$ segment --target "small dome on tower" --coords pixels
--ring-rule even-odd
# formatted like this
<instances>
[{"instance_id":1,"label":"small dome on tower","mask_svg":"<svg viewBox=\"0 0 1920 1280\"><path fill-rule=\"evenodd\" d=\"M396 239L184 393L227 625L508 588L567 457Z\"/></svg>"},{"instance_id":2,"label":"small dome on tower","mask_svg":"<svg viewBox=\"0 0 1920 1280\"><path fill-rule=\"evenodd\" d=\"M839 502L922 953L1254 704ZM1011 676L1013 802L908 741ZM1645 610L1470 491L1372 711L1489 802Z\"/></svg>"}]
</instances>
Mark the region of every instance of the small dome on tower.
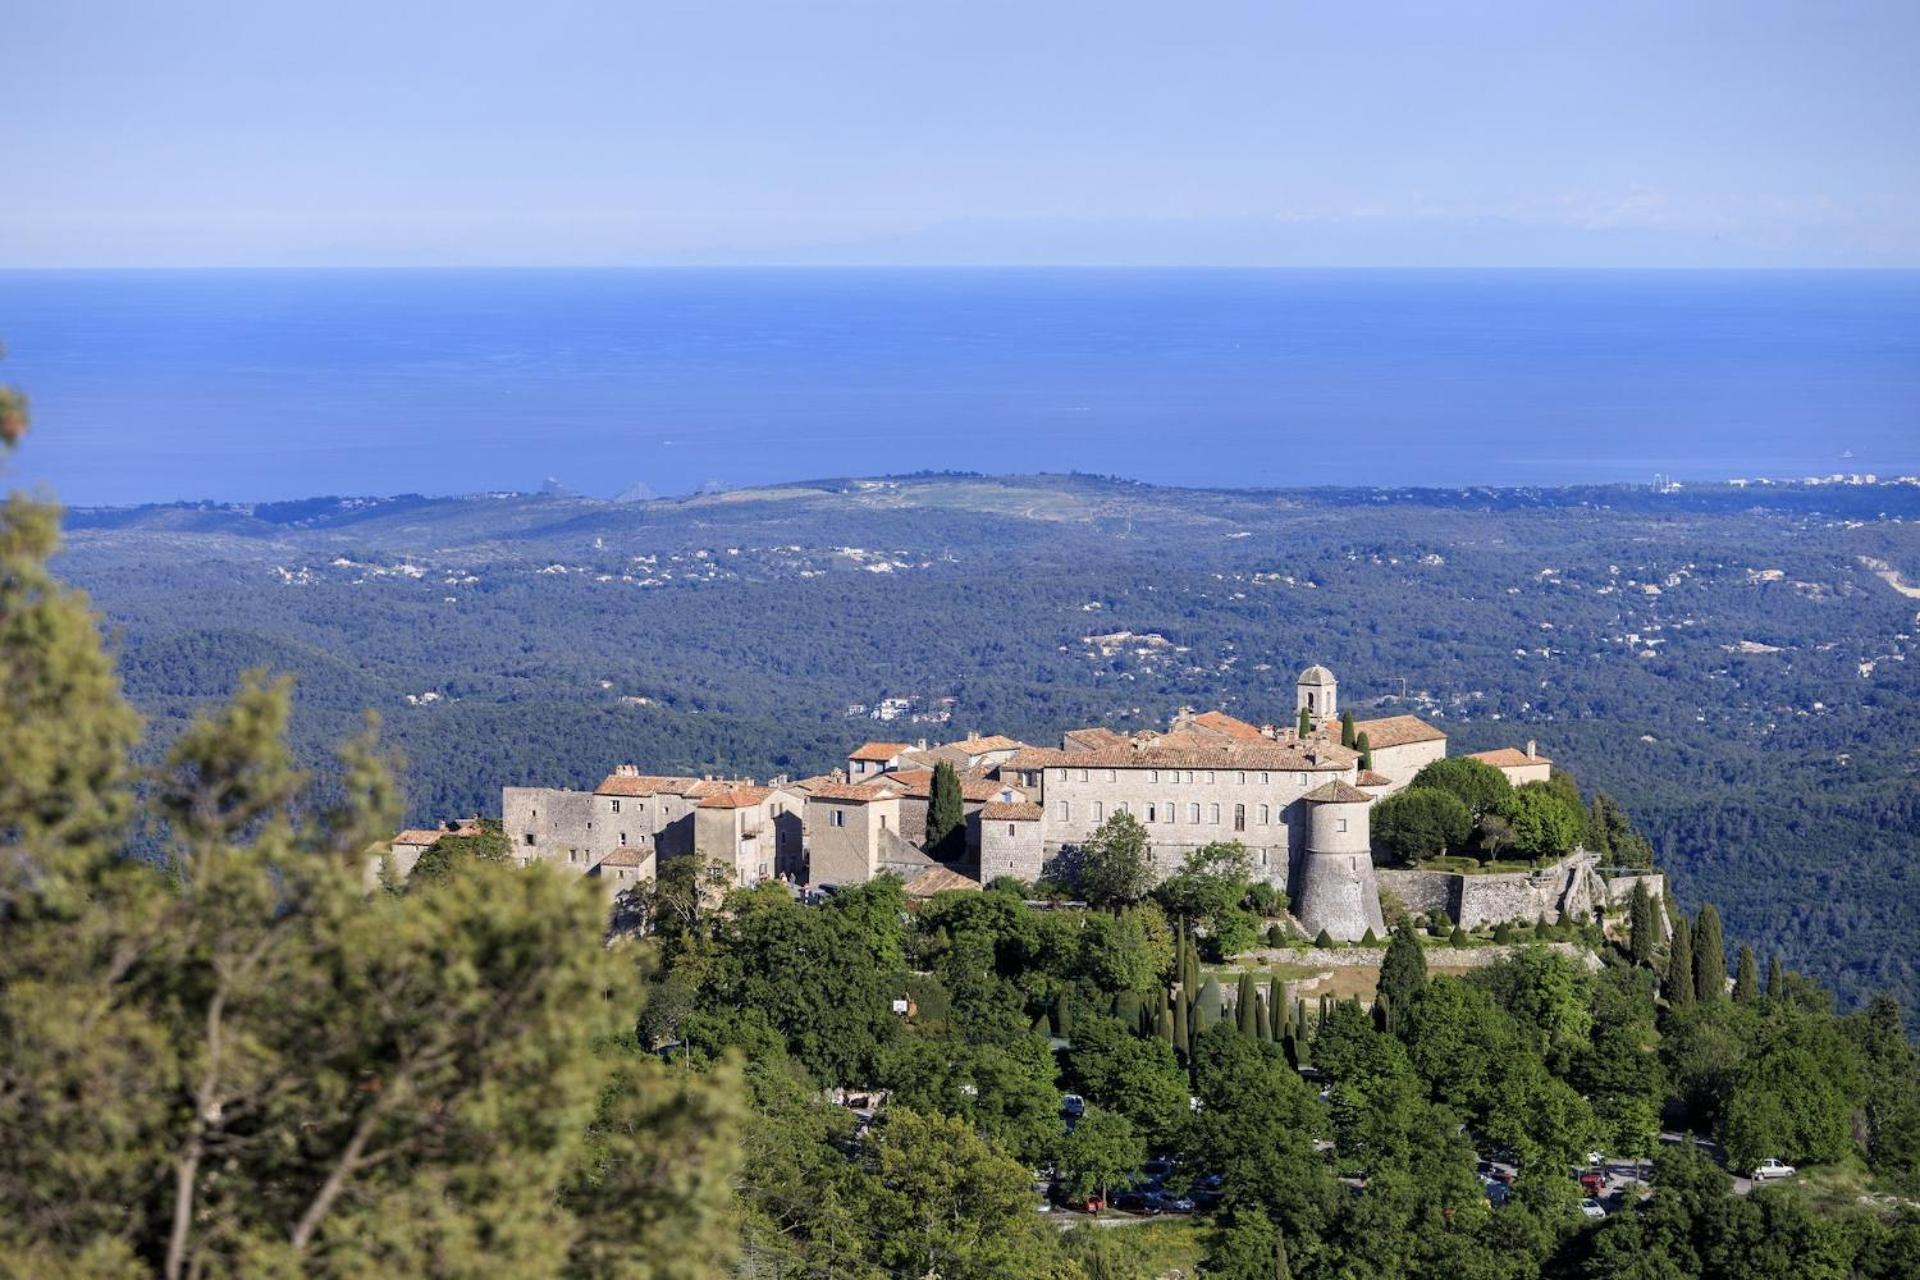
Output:
<instances>
[{"instance_id":1,"label":"small dome on tower","mask_svg":"<svg viewBox=\"0 0 1920 1280\"><path fill-rule=\"evenodd\" d=\"M1315 664L1302 671L1297 680L1297 685L1309 685L1324 686L1335 685L1337 682L1332 672L1324 666Z\"/></svg>"}]
</instances>

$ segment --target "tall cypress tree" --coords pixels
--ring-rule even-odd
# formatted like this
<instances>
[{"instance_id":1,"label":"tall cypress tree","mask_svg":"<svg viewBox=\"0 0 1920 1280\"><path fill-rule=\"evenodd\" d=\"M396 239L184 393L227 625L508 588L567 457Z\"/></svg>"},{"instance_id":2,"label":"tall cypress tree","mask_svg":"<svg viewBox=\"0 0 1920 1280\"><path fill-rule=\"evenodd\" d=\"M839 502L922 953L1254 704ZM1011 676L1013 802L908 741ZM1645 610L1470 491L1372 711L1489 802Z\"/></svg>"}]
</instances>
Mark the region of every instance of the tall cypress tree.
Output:
<instances>
[{"instance_id":1,"label":"tall cypress tree","mask_svg":"<svg viewBox=\"0 0 1920 1280\"><path fill-rule=\"evenodd\" d=\"M1309 711L1304 707L1300 707L1296 726L1298 735L1304 738L1312 732L1312 721Z\"/></svg>"},{"instance_id":2,"label":"tall cypress tree","mask_svg":"<svg viewBox=\"0 0 1920 1280\"><path fill-rule=\"evenodd\" d=\"M1056 1034L1063 1038L1070 1038L1072 1031L1072 1015L1071 986L1064 986L1057 997L1055 1013Z\"/></svg>"},{"instance_id":3,"label":"tall cypress tree","mask_svg":"<svg viewBox=\"0 0 1920 1280\"><path fill-rule=\"evenodd\" d=\"M1356 740L1355 733L1355 720L1351 710L1342 711L1341 722L1341 745L1349 749L1354 748Z\"/></svg>"},{"instance_id":4,"label":"tall cypress tree","mask_svg":"<svg viewBox=\"0 0 1920 1280\"><path fill-rule=\"evenodd\" d=\"M1264 996L1256 991L1255 1038L1264 1043L1272 1043L1274 1038L1269 1012Z\"/></svg>"},{"instance_id":5,"label":"tall cypress tree","mask_svg":"<svg viewBox=\"0 0 1920 1280\"><path fill-rule=\"evenodd\" d=\"M1173 1042L1177 1053L1184 1059L1190 1055L1191 1047L1192 1013L1191 1001L1187 988L1183 985L1178 992L1174 1003L1173 1020Z\"/></svg>"},{"instance_id":6,"label":"tall cypress tree","mask_svg":"<svg viewBox=\"0 0 1920 1280\"><path fill-rule=\"evenodd\" d=\"M1723 936L1717 909L1710 902L1701 908L1694 930L1692 944L1696 999L1703 1003L1718 1002L1726 997L1726 967Z\"/></svg>"},{"instance_id":7,"label":"tall cypress tree","mask_svg":"<svg viewBox=\"0 0 1920 1280\"><path fill-rule=\"evenodd\" d=\"M1355 748L1359 753L1358 767L1362 772L1374 769L1372 751L1369 735L1364 731L1357 734L1355 741Z\"/></svg>"},{"instance_id":8,"label":"tall cypress tree","mask_svg":"<svg viewBox=\"0 0 1920 1280\"><path fill-rule=\"evenodd\" d=\"M1690 1006L1694 1003L1695 991L1694 963L1691 939L1691 928L1683 913L1675 922L1664 985L1666 996L1671 1006L1678 1008Z\"/></svg>"},{"instance_id":9,"label":"tall cypress tree","mask_svg":"<svg viewBox=\"0 0 1920 1280\"><path fill-rule=\"evenodd\" d=\"M1273 1280L1293 1280L1284 1238L1284 1231L1276 1231L1275 1246L1275 1263Z\"/></svg>"},{"instance_id":10,"label":"tall cypress tree","mask_svg":"<svg viewBox=\"0 0 1920 1280\"><path fill-rule=\"evenodd\" d=\"M1236 1003L1237 1027L1241 1034L1251 1039L1257 1037L1258 1029L1256 1024L1257 1006L1256 988L1251 970L1242 972L1238 984Z\"/></svg>"},{"instance_id":11,"label":"tall cypress tree","mask_svg":"<svg viewBox=\"0 0 1920 1280\"><path fill-rule=\"evenodd\" d=\"M1783 964L1777 953L1770 958L1766 990L1766 994L1769 998L1778 999L1785 996L1785 985Z\"/></svg>"},{"instance_id":12,"label":"tall cypress tree","mask_svg":"<svg viewBox=\"0 0 1920 1280\"><path fill-rule=\"evenodd\" d=\"M1378 991L1389 1003L1389 1009L1395 1015L1405 1010L1413 997L1427 982L1427 969L1423 949L1409 919L1403 918L1394 928L1379 972Z\"/></svg>"},{"instance_id":13,"label":"tall cypress tree","mask_svg":"<svg viewBox=\"0 0 1920 1280\"><path fill-rule=\"evenodd\" d=\"M1752 1006L1759 998L1757 964L1752 947L1743 943L1739 949L1734 994L1735 1003Z\"/></svg>"},{"instance_id":14,"label":"tall cypress tree","mask_svg":"<svg viewBox=\"0 0 1920 1280\"><path fill-rule=\"evenodd\" d=\"M936 857L946 861L956 860L965 855L965 815L961 783L951 763L940 761L935 766L932 777L926 832L926 850Z\"/></svg>"},{"instance_id":15,"label":"tall cypress tree","mask_svg":"<svg viewBox=\"0 0 1920 1280\"><path fill-rule=\"evenodd\" d=\"M1292 1026L1288 1006L1284 999L1284 985L1276 972L1270 974L1266 1005L1271 1023L1271 1037L1276 1041L1283 1038L1287 1027Z\"/></svg>"},{"instance_id":16,"label":"tall cypress tree","mask_svg":"<svg viewBox=\"0 0 1920 1280\"><path fill-rule=\"evenodd\" d=\"M1195 1032L1204 1032L1219 1022L1222 1016L1224 1001L1222 991L1215 977L1209 974L1201 987L1195 1006Z\"/></svg>"},{"instance_id":17,"label":"tall cypress tree","mask_svg":"<svg viewBox=\"0 0 1920 1280\"><path fill-rule=\"evenodd\" d=\"M1170 1045L1175 1041L1173 1010L1169 1000L1167 988L1162 987L1159 992L1159 999L1154 1031L1158 1037Z\"/></svg>"},{"instance_id":18,"label":"tall cypress tree","mask_svg":"<svg viewBox=\"0 0 1920 1280\"><path fill-rule=\"evenodd\" d=\"M1653 903L1644 881L1636 881L1631 899L1629 952L1636 966L1651 966L1655 948L1656 926Z\"/></svg>"}]
</instances>

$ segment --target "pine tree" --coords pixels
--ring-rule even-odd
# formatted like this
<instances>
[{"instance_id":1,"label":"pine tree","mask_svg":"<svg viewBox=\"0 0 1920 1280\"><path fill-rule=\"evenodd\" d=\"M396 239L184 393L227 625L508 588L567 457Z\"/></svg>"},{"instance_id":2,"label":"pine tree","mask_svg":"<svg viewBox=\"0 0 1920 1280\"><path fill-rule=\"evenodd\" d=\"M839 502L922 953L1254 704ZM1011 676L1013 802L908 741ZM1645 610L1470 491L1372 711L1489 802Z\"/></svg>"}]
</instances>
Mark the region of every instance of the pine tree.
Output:
<instances>
[{"instance_id":1,"label":"pine tree","mask_svg":"<svg viewBox=\"0 0 1920 1280\"><path fill-rule=\"evenodd\" d=\"M1766 994L1769 998L1778 999L1785 996L1785 981L1783 965L1780 956L1776 954L1770 957L1767 981Z\"/></svg>"},{"instance_id":2,"label":"pine tree","mask_svg":"<svg viewBox=\"0 0 1920 1280\"><path fill-rule=\"evenodd\" d=\"M1629 947L1632 960L1638 966L1648 966L1652 963L1656 939L1656 921L1652 899L1643 881L1636 881L1631 899Z\"/></svg>"},{"instance_id":3,"label":"pine tree","mask_svg":"<svg viewBox=\"0 0 1920 1280\"><path fill-rule=\"evenodd\" d=\"M1690 924L1682 914L1675 923L1664 986L1669 1004L1677 1009L1693 1005L1696 989Z\"/></svg>"},{"instance_id":4,"label":"pine tree","mask_svg":"<svg viewBox=\"0 0 1920 1280\"><path fill-rule=\"evenodd\" d=\"M1313 727L1310 714L1306 707L1301 707L1298 714L1296 727L1298 736L1304 738L1310 735Z\"/></svg>"},{"instance_id":5,"label":"pine tree","mask_svg":"<svg viewBox=\"0 0 1920 1280\"><path fill-rule=\"evenodd\" d=\"M1743 943L1739 948L1734 993L1735 1002L1744 1005L1753 1005L1759 999L1757 965L1756 958L1751 946Z\"/></svg>"},{"instance_id":6,"label":"pine tree","mask_svg":"<svg viewBox=\"0 0 1920 1280\"><path fill-rule=\"evenodd\" d=\"M945 760L937 762L933 771L926 829L926 851L944 861L956 861L965 855L965 813L961 783L952 765Z\"/></svg>"},{"instance_id":7,"label":"pine tree","mask_svg":"<svg viewBox=\"0 0 1920 1280\"><path fill-rule=\"evenodd\" d=\"M1355 729L1355 721L1351 710L1342 711L1341 722L1341 745L1350 749L1354 748L1356 740Z\"/></svg>"},{"instance_id":8,"label":"pine tree","mask_svg":"<svg viewBox=\"0 0 1920 1280\"><path fill-rule=\"evenodd\" d=\"M1717 1002L1726 998L1726 969L1723 936L1717 909L1710 903L1702 905L1694 931L1692 944L1696 999L1702 1003Z\"/></svg>"},{"instance_id":9,"label":"pine tree","mask_svg":"<svg viewBox=\"0 0 1920 1280\"><path fill-rule=\"evenodd\" d=\"M1257 1001L1254 979L1251 971L1243 971L1239 978L1236 997L1236 1013L1237 1027L1241 1034L1249 1038L1257 1038L1258 1030L1256 1023Z\"/></svg>"}]
</instances>

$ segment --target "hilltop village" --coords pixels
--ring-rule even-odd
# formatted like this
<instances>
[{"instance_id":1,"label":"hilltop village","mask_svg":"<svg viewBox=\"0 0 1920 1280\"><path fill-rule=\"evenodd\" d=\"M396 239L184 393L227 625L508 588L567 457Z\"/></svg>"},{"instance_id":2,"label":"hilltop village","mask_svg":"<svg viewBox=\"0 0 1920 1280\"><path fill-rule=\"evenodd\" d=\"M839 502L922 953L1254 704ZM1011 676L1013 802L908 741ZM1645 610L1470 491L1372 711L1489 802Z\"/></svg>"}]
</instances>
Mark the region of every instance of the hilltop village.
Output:
<instances>
[{"instance_id":1,"label":"hilltop village","mask_svg":"<svg viewBox=\"0 0 1920 1280\"><path fill-rule=\"evenodd\" d=\"M1026 883L1061 874L1079 848L1113 815L1128 814L1143 826L1156 876L1172 875L1191 852L1217 841L1237 841L1249 851L1254 877L1285 893L1303 934L1348 941L1386 933L1382 888L1416 911L1442 910L1467 928L1614 905L1632 890L1632 878L1603 881L1581 851L1551 867L1517 875L1473 877L1395 867L1376 855L1368 814L1375 801L1405 788L1424 766L1447 756L1446 732L1413 715L1343 720L1337 678L1318 664L1299 673L1292 723L1257 725L1219 711L1180 711L1164 731L1125 735L1105 727L1070 729L1051 747L976 732L947 744L865 741L832 772L798 780L655 775L621 764L591 791L509 786L502 790L502 828L519 863L546 862L601 880L614 897L654 879L661 861L695 853L743 886L775 878L809 892L853 886L885 874L899 875L913 897L978 887L1006 876ZM964 838L930 852L927 837L936 769L944 763L957 774L964 811ZM1474 755L1517 786L1550 778L1551 762L1528 744ZM402 831L391 853L393 869L404 875L445 831Z\"/></svg>"}]
</instances>

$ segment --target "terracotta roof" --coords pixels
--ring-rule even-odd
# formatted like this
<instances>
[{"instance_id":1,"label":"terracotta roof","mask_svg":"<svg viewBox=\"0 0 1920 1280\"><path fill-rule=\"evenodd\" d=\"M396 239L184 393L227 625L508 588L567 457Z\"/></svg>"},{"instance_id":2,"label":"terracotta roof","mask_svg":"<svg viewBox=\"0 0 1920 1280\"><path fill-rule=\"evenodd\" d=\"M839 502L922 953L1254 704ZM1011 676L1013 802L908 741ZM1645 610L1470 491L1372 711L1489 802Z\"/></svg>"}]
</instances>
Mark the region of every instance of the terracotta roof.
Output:
<instances>
[{"instance_id":1,"label":"terracotta roof","mask_svg":"<svg viewBox=\"0 0 1920 1280\"><path fill-rule=\"evenodd\" d=\"M1345 782L1336 780L1325 784L1307 793L1302 799L1312 803L1371 803L1374 798L1371 794Z\"/></svg>"},{"instance_id":2,"label":"terracotta roof","mask_svg":"<svg viewBox=\"0 0 1920 1280\"><path fill-rule=\"evenodd\" d=\"M1315 664L1302 671L1296 682L1299 685L1324 686L1338 683L1330 670L1321 665Z\"/></svg>"},{"instance_id":3,"label":"terracotta roof","mask_svg":"<svg viewBox=\"0 0 1920 1280\"><path fill-rule=\"evenodd\" d=\"M1446 740L1445 732L1413 715L1399 715L1355 722L1355 734L1367 733L1369 747L1375 750L1421 742Z\"/></svg>"},{"instance_id":4,"label":"terracotta roof","mask_svg":"<svg viewBox=\"0 0 1920 1280\"><path fill-rule=\"evenodd\" d=\"M598 795L625 797L646 797L664 793L680 795L690 794L688 789L699 784L697 779L680 776L651 776L616 772L603 780L594 791Z\"/></svg>"},{"instance_id":5,"label":"terracotta roof","mask_svg":"<svg viewBox=\"0 0 1920 1280\"><path fill-rule=\"evenodd\" d=\"M886 773L874 781L893 785L901 794L920 799L931 799L932 770L910 770ZM963 776L959 778L963 800L976 803L994 800L1004 791L1019 789L1008 783L981 777Z\"/></svg>"},{"instance_id":6,"label":"terracotta roof","mask_svg":"<svg viewBox=\"0 0 1920 1280\"><path fill-rule=\"evenodd\" d=\"M865 802L879 799L896 798L901 794L901 789L883 782L852 784L841 782L829 782L808 787L808 793L812 798L834 801L854 801Z\"/></svg>"},{"instance_id":7,"label":"terracotta roof","mask_svg":"<svg viewBox=\"0 0 1920 1280\"><path fill-rule=\"evenodd\" d=\"M443 836L451 833L435 829L408 829L400 832L393 838L392 844L432 846Z\"/></svg>"},{"instance_id":8,"label":"terracotta roof","mask_svg":"<svg viewBox=\"0 0 1920 1280\"><path fill-rule=\"evenodd\" d=\"M698 807L704 809L735 809L752 807L762 802L774 793L775 788L755 785L734 785L722 790L709 794L700 800Z\"/></svg>"},{"instance_id":9,"label":"terracotta roof","mask_svg":"<svg viewBox=\"0 0 1920 1280\"><path fill-rule=\"evenodd\" d=\"M982 808L982 817L987 820L998 821L1038 821L1042 816L1041 805L1025 802L1013 802L991 801Z\"/></svg>"},{"instance_id":10,"label":"terracotta roof","mask_svg":"<svg viewBox=\"0 0 1920 1280\"><path fill-rule=\"evenodd\" d=\"M1356 784L1361 787L1375 787L1392 785L1392 779L1374 770L1365 770L1360 773L1356 779Z\"/></svg>"},{"instance_id":11,"label":"terracotta roof","mask_svg":"<svg viewBox=\"0 0 1920 1280\"><path fill-rule=\"evenodd\" d=\"M1128 743L1124 746L1093 751L1073 752L1030 747L1015 755L1004 767L1016 770L1055 767L1241 769L1280 771L1346 770L1358 760L1358 753L1330 742L1282 743L1262 739L1258 742L1204 741L1196 735L1185 734Z\"/></svg>"},{"instance_id":12,"label":"terracotta roof","mask_svg":"<svg viewBox=\"0 0 1920 1280\"><path fill-rule=\"evenodd\" d=\"M597 863L592 870L596 872L603 867L623 868L628 867L636 868L645 866L655 856L650 852L640 847L616 848Z\"/></svg>"},{"instance_id":13,"label":"terracotta roof","mask_svg":"<svg viewBox=\"0 0 1920 1280\"><path fill-rule=\"evenodd\" d=\"M878 742L866 742L849 754L848 758L853 760L882 761L889 760L910 749L912 744L904 743Z\"/></svg>"},{"instance_id":14,"label":"terracotta roof","mask_svg":"<svg viewBox=\"0 0 1920 1280\"><path fill-rule=\"evenodd\" d=\"M1063 750L1088 751L1123 745L1128 741L1126 735L1105 726L1094 726L1066 731L1063 735Z\"/></svg>"},{"instance_id":15,"label":"terracotta roof","mask_svg":"<svg viewBox=\"0 0 1920 1280\"><path fill-rule=\"evenodd\" d=\"M703 798L725 792L744 785L752 785L741 780L704 779L693 782L677 793L689 798Z\"/></svg>"},{"instance_id":16,"label":"terracotta roof","mask_svg":"<svg viewBox=\"0 0 1920 1280\"><path fill-rule=\"evenodd\" d=\"M1525 752L1515 748L1508 747L1495 750L1470 754L1467 758L1474 759L1498 768L1515 767L1529 765L1551 765L1550 758L1538 755L1529 756Z\"/></svg>"},{"instance_id":17,"label":"terracotta roof","mask_svg":"<svg viewBox=\"0 0 1920 1280\"><path fill-rule=\"evenodd\" d=\"M946 866L934 865L918 873L903 886L903 890L909 897L926 898L942 892L953 891L981 890L981 885L977 880L954 871Z\"/></svg>"},{"instance_id":18,"label":"terracotta roof","mask_svg":"<svg viewBox=\"0 0 1920 1280\"><path fill-rule=\"evenodd\" d=\"M1221 711L1216 710L1193 715L1189 723L1214 733L1245 740L1266 740L1259 727Z\"/></svg>"},{"instance_id":19,"label":"terracotta roof","mask_svg":"<svg viewBox=\"0 0 1920 1280\"><path fill-rule=\"evenodd\" d=\"M973 737L944 744L948 748L975 754L998 751L1016 750L1027 744L1003 735L991 735L982 737Z\"/></svg>"}]
</instances>

